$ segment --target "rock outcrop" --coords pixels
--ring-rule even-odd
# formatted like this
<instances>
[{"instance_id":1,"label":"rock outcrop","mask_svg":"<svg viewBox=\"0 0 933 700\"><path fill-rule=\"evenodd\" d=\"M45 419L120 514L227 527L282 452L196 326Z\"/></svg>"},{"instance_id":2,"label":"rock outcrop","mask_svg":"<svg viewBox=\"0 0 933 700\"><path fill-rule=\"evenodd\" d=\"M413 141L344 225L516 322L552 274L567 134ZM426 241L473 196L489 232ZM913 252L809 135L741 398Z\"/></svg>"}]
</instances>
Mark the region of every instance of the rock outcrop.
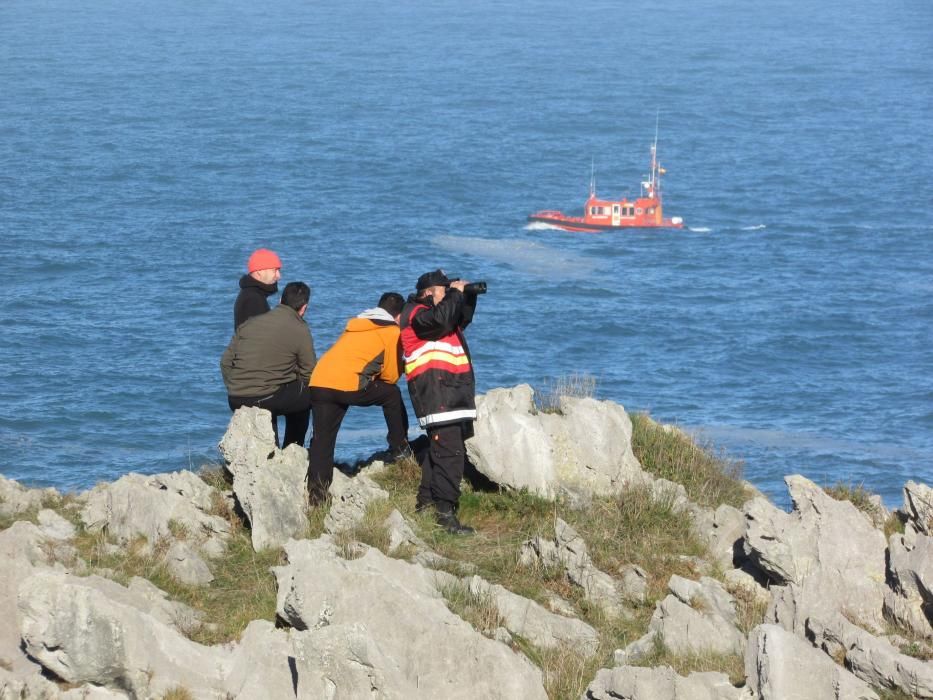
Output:
<instances>
[{"instance_id":1,"label":"rock outcrop","mask_svg":"<svg viewBox=\"0 0 933 700\"><path fill-rule=\"evenodd\" d=\"M779 619L789 629L797 629L807 614L814 611L831 612L844 611L880 631L883 626L883 611L885 587L885 543L883 534L875 528L869 518L849 502L834 500L814 483L801 476L790 476L785 478L794 506L792 514L785 513L759 498L746 504L747 530L744 549L752 564L775 582L786 586L783 610L771 610L770 619Z\"/></svg>"},{"instance_id":2,"label":"rock outcrop","mask_svg":"<svg viewBox=\"0 0 933 700\"><path fill-rule=\"evenodd\" d=\"M306 513L307 495L305 483L308 466L307 450L300 445L290 445L283 450L277 449L269 412L259 408L245 407L235 411L219 447L227 468L233 477L233 490L238 503L249 522L254 549L258 550L282 545L292 537L304 536L309 526Z\"/></svg>"},{"instance_id":3,"label":"rock outcrop","mask_svg":"<svg viewBox=\"0 0 933 700\"><path fill-rule=\"evenodd\" d=\"M633 454L631 446L632 424L623 407L615 403L587 398L561 397L559 415L536 410L533 390L527 384L507 389L495 389L477 398L477 417L474 437L467 441L467 452L476 469L497 484L508 488L525 489L548 499L565 493L607 495L621 492L625 487L650 481Z\"/></svg>"},{"instance_id":4,"label":"rock outcrop","mask_svg":"<svg viewBox=\"0 0 933 700\"><path fill-rule=\"evenodd\" d=\"M172 693L200 698L543 698L557 673L569 673L605 651L599 647L623 621L630 628L645 605L656 604L645 635L616 653L614 667L597 671L584 698L750 700L828 698L874 699L878 689L933 700L933 673L929 658L933 636L933 490L912 481L905 488L903 509L895 512L904 531L884 540L882 506L870 517L799 476L786 478L795 509L785 514L759 496L742 507L709 509L691 502L683 485L645 474L631 455L631 425L621 406L585 399L564 399L559 413L536 413L530 388L518 387L481 396L479 429L469 448L478 466L505 488L526 488L556 501L553 534L537 534L518 549L482 524L476 539L460 540L432 530L429 519L406 520L404 500L384 520L386 553L355 540L373 535L375 503L391 496L370 477L387 466L376 462L351 478L336 472L323 525L327 534L310 540L304 481L308 457L303 447L275 448L268 412L245 408L235 413L221 445L233 489L219 491L191 472L144 476L133 473L74 497L26 488L0 477L0 517L22 519L0 533L0 700L28 698L160 698ZM691 522L690 548L704 543L708 551L674 550L661 558L692 578L669 576L669 595L658 601L648 578L662 572L651 559L597 568L584 541L591 525L575 530L560 517L606 494L623 505L631 485L670 505L670 512ZM219 592L211 570L225 580L231 560L217 561L232 540L229 556L239 555L246 540L235 518L245 519L254 549L277 548L268 555L286 563L262 573L278 582L275 618L250 622L237 641L209 647L191 639L219 629L146 579L114 580L142 560L156 582L168 571L194 601ZM692 657L744 661L745 685L718 672L680 675L668 666L637 668L662 650L671 665ZM501 548L479 565L449 559L485 546ZM536 602L510 589L512 573L526 585L537 580ZM767 603L766 623L744 635Z\"/></svg>"},{"instance_id":5,"label":"rock outcrop","mask_svg":"<svg viewBox=\"0 0 933 700\"><path fill-rule=\"evenodd\" d=\"M339 630L352 629L359 639L365 639L367 664L375 689L390 689L397 697L452 698L545 698L540 672L526 658L501 643L484 637L447 608L440 589L459 583L453 576L387 557L374 548L360 547L361 556L353 560L342 559L329 535L315 540L291 541L284 546L289 564L273 569L278 583L277 615L296 629L337 635ZM397 690L386 684L390 678L403 679L407 684ZM352 658L343 661L334 658L334 663L352 665Z\"/></svg>"}]
</instances>

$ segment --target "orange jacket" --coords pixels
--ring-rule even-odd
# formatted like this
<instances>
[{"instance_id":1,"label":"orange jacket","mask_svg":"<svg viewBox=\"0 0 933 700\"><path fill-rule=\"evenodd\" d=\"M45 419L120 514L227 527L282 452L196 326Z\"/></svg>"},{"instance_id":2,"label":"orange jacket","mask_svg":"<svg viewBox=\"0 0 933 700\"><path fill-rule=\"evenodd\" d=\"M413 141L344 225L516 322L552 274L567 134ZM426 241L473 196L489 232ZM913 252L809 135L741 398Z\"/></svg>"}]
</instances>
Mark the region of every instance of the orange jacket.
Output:
<instances>
[{"instance_id":1,"label":"orange jacket","mask_svg":"<svg viewBox=\"0 0 933 700\"><path fill-rule=\"evenodd\" d=\"M345 391L356 391L364 389L374 378L389 383L396 383L400 376L399 327L392 317L381 308L366 310L358 316L349 320L343 333L333 346L319 359L310 378L309 386Z\"/></svg>"}]
</instances>

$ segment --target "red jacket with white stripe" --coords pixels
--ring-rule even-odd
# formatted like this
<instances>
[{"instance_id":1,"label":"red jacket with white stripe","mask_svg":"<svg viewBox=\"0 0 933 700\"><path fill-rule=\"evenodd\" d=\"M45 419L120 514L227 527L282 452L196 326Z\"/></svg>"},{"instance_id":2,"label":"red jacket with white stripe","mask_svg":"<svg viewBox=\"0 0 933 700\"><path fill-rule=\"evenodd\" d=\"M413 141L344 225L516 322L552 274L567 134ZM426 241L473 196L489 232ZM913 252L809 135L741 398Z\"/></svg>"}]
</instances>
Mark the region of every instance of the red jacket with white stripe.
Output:
<instances>
[{"instance_id":1,"label":"red jacket with white stripe","mask_svg":"<svg viewBox=\"0 0 933 700\"><path fill-rule=\"evenodd\" d=\"M431 296L420 300L412 296L402 311L400 321L401 337L407 383L413 407L422 428L472 420L476 417L475 400L475 382L469 350L462 332L472 319L476 300L475 296L466 296L457 289L450 288L441 302L435 305Z\"/></svg>"}]
</instances>

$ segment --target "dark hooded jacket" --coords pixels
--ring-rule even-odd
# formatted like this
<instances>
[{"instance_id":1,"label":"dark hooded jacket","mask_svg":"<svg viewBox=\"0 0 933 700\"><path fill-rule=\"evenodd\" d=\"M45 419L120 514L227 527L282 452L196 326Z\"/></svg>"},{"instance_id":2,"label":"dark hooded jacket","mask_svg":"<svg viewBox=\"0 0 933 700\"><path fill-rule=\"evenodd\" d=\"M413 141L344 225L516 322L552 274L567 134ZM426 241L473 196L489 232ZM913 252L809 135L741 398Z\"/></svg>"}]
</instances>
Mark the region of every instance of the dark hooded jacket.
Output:
<instances>
[{"instance_id":1,"label":"dark hooded jacket","mask_svg":"<svg viewBox=\"0 0 933 700\"><path fill-rule=\"evenodd\" d=\"M418 299L412 294L401 314L400 325L407 383L413 407L422 428L474 420L476 416L475 401L475 382L470 354L463 332L472 320L476 302L476 296L462 294L458 289L450 288L441 303L435 305L430 297Z\"/></svg>"},{"instance_id":2,"label":"dark hooded jacket","mask_svg":"<svg viewBox=\"0 0 933 700\"><path fill-rule=\"evenodd\" d=\"M240 290L234 306L234 314L235 330L249 318L268 312L270 308L267 298L278 291L277 283L267 284L263 283L247 274L241 277L239 282Z\"/></svg>"}]
</instances>

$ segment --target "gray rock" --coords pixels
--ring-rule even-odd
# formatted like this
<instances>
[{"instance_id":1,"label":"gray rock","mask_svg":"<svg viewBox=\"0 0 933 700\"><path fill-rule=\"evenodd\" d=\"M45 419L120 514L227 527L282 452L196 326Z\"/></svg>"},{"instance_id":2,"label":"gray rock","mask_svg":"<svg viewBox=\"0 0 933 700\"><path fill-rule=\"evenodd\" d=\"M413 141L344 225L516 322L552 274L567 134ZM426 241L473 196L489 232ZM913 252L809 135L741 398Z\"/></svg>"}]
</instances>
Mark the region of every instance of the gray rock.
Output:
<instances>
[{"instance_id":1,"label":"gray rock","mask_svg":"<svg viewBox=\"0 0 933 700\"><path fill-rule=\"evenodd\" d=\"M182 583L193 586L201 586L206 585L215 579L209 567L202 557L198 553L198 551L186 542L175 541L165 554L164 561L169 574L176 580Z\"/></svg>"},{"instance_id":2,"label":"gray rock","mask_svg":"<svg viewBox=\"0 0 933 700\"><path fill-rule=\"evenodd\" d=\"M255 550L281 546L292 537L303 537L309 526L306 514L307 496L305 482L308 466L307 450L299 445L290 445L283 450L276 448L269 412L255 407L244 407L235 411L219 447L228 469L233 476L233 491L250 524L252 543Z\"/></svg>"},{"instance_id":3,"label":"gray rock","mask_svg":"<svg viewBox=\"0 0 933 700\"><path fill-rule=\"evenodd\" d=\"M757 602L762 605L767 606L771 600L771 596L769 590L756 580L754 576L742 569L730 569L724 573L723 577L726 589L731 593L735 594L736 592L741 591L750 596Z\"/></svg>"},{"instance_id":4,"label":"gray rock","mask_svg":"<svg viewBox=\"0 0 933 700\"><path fill-rule=\"evenodd\" d=\"M45 537L41 530L32 523L20 521L0 532L0 616L0 668L7 667L21 683L25 678L39 674L39 666L25 656L20 647L20 636L16 598L20 583L39 567L44 567L49 564L47 550L44 546Z\"/></svg>"},{"instance_id":5,"label":"gray rock","mask_svg":"<svg viewBox=\"0 0 933 700\"><path fill-rule=\"evenodd\" d=\"M332 498L330 510L325 518L324 525L325 530L332 534L350 529L362 521L365 515L367 507L374 501L388 499L388 493L380 487L371 479L363 474L359 474L353 477L348 477L336 470L329 491Z\"/></svg>"},{"instance_id":6,"label":"gray rock","mask_svg":"<svg viewBox=\"0 0 933 700\"><path fill-rule=\"evenodd\" d=\"M49 509L44 509L39 511L38 516L39 527L47 538L57 540L70 540L75 536L76 530L73 524L54 511Z\"/></svg>"},{"instance_id":7,"label":"gray rock","mask_svg":"<svg viewBox=\"0 0 933 700\"><path fill-rule=\"evenodd\" d=\"M759 700L879 700L877 695L866 683L836 664L824 654L793 634L776 625L760 625L750 632L745 658L745 670L748 685Z\"/></svg>"},{"instance_id":8,"label":"gray rock","mask_svg":"<svg viewBox=\"0 0 933 700\"><path fill-rule=\"evenodd\" d=\"M668 585L671 592L682 602L693 607L708 616L718 617L733 625L737 625L738 618L735 609L735 600L718 581L708 577L703 577L698 581L694 581L674 574L670 579Z\"/></svg>"},{"instance_id":9,"label":"gray rock","mask_svg":"<svg viewBox=\"0 0 933 700\"><path fill-rule=\"evenodd\" d=\"M29 510L41 508L45 502L60 499L60 494L53 488L42 489L28 489L17 482L0 475L0 517L15 517Z\"/></svg>"},{"instance_id":10,"label":"gray rock","mask_svg":"<svg viewBox=\"0 0 933 700\"><path fill-rule=\"evenodd\" d=\"M872 686L900 690L914 698L928 699L933 697L933 664L903 654L886 640L874 636L845 619L842 615L837 614L823 620L811 616L807 621L807 637L817 646L834 658L844 658L846 668L859 678Z\"/></svg>"},{"instance_id":11,"label":"gray rock","mask_svg":"<svg viewBox=\"0 0 933 700\"><path fill-rule=\"evenodd\" d=\"M626 600L635 603L643 603L647 600L648 588L648 576L646 571L640 566L633 564L627 564L620 567L619 574L618 588L622 597Z\"/></svg>"},{"instance_id":12,"label":"gray rock","mask_svg":"<svg viewBox=\"0 0 933 700\"><path fill-rule=\"evenodd\" d=\"M909 544L904 536L895 534L890 538L889 545L890 570L896 590L907 596L916 596L926 605L933 605L933 537L917 534Z\"/></svg>"},{"instance_id":13,"label":"gray rock","mask_svg":"<svg viewBox=\"0 0 933 700\"><path fill-rule=\"evenodd\" d=\"M653 651L656 640L663 642L664 646L675 654L695 655L708 653L721 654L741 654L745 648L746 640L737 627L737 618L733 599L717 581L704 577L699 583L677 576L672 576L668 585L672 593L657 604L646 634L625 648L623 658L629 663L642 658Z\"/></svg>"},{"instance_id":14,"label":"gray rock","mask_svg":"<svg viewBox=\"0 0 933 700\"><path fill-rule=\"evenodd\" d=\"M407 700L411 698L429 698L428 692L420 687L417 668L402 667L397 657L385 652L377 640L372 637L365 622L353 623L339 623L316 629L293 633L294 656L297 674L297 700L355 700L360 697L375 700ZM451 668L451 677L456 672Z\"/></svg>"},{"instance_id":15,"label":"gray rock","mask_svg":"<svg viewBox=\"0 0 933 700\"><path fill-rule=\"evenodd\" d=\"M933 536L933 490L928 486L912 481L908 481L904 488L904 506L903 511L906 517L915 530L929 536Z\"/></svg>"},{"instance_id":16,"label":"gray rock","mask_svg":"<svg viewBox=\"0 0 933 700\"><path fill-rule=\"evenodd\" d=\"M722 568L727 569L735 566L737 553L743 558L742 545L747 526L744 512L723 503L715 511L697 506L693 510L694 517L692 521L691 529L698 538L707 545L713 560Z\"/></svg>"},{"instance_id":17,"label":"gray rock","mask_svg":"<svg viewBox=\"0 0 933 700\"><path fill-rule=\"evenodd\" d=\"M464 580L471 594L478 597L488 597L497 608L504 625L510 633L521 636L537 647L544 649L558 648L562 646L570 648L588 658L597 652L599 644L599 637L596 630L581 620L554 614L546 610L536 602L518 595L497 584L492 584L477 575Z\"/></svg>"},{"instance_id":18,"label":"gray rock","mask_svg":"<svg viewBox=\"0 0 933 700\"><path fill-rule=\"evenodd\" d=\"M474 437L466 442L468 455L479 471L496 483L509 488L526 489L545 498L553 498L562 493L608 495L618 493L633 483L648 483L651 479L642 470L631 449L632 424L623 407L615 403L587 398L562 397L559 414L539 413L534 406L533 390L527 384L508 389L495 389L477 398L477 417Z\"/></svg>"},{"instance_id":19,"label":"gray rock","mask_svg":"<svg viewBox=\"0 0 933 700\"><path fill-rule=\"evenodd\" d=\"M893 589L885 592L884 607L886 615L917 635L929 639L933 639L933 624L929 616L933 613L933 538L913 531L910 536L894 534L889 541L889 566L890 580Z\"/></svg>"},{"instance_id":20,"label":"gray rock","mask_svg":"<svg viewBox=\"0 0 933 700\"><path fill-rule=\"evenodd\" d=\"M380 697L513 698L545 698L541 674L527 659L501 644L483 636L447 608L439 588L457 584L457 578L389 557L372 548L362 547L363 555L351 560L341 558L330 535L315 540L291 541L285 547L289 565L273 568L278 587L277 614L296 629L312 631L313 635L304 637L304 649L313 648L318 634L356 627L360 633L344 646L355 646L366 674L377 679ZM365 684L357 667L349 690L338 685L344 672L333 672L326 697L353 697L353 689ZM347 661L331 656L331 662L342 668Z\"/></svg>"},{"instance_id":21,"label":"gray rock","mask_svg":"<svg viewBox=\"0 0 933 700\"><path fill-rule=\"evenodd\" d=\"M739 700L746 697L741 689L734 687L725 674L712 672L700 673L693 673L686 677L680 676L669 666L653 668L626 666L621 666L611 669L601 669L586 690L584 700Z\"/></svg>"},{"instance_id":22,"label":"gray rock","mask_svg":"<svg viewBox=\"0 0 933 700\"><path fill-rule=\"evenodd\" d=\"M746 505L747 532L745 539L745 552L753 564L777 583L787 583L799 613L811 609L826 611L843 610L876 629L881 629L885 585L885 539L865 515L849 502L834 500L812 482L800 476L785 477L794 505L794 511L788 515L761 499L755 499Z\"/></svg>"},{"instance_id":23,"label":"gray rock","mask_svg":"<svg viewBox=\"0 0 933 700\"><path fill-rule=\"evenodd\" d=\"M58 677L70 683L86 683L126 689L132 697L160 697L173 688L184 687L197 698L258 697L286 697L292 693L292 676L288 661L290 649L282 643L288 634L263 621L250 623L239 645L207 647L194 643L169 626L137 607L139 596L105 579L81 578L59 572L37 571L22 583L18 598L22 638L27 652Z\"/></svg>"},{"instance_id":24,"label":"gray rock","mask_svg":"<svg viewBox=\"0 0 933 700\"><path fill-rule=\"evenodd\" d=\"M397 509L393 509L389 516L385 519L384 524L389 534L389 538L388 553L394 553L400 546L410 546L420 551L428 548L425 542L418 537L404 517Z\"/></svg>"},{"instance_id":25,"label":"gray rock","mask_svg":"<svg viewBox=\"0 0 933 700\"><path fill-rule=\"evenodd\" d=\"M90 531L105 530L108 536L124 544L142 535L151 545L161 540L174 540L173 528L181 528L185 533L186 539L199 544L215 538L224 541L229 537L230 524L223 518L211 514L195 505L204 498L192 497L190 486L196 481L201 483L204 493L214 490L191 473L148 476L131 473L110 484L102 484L80 496L83 506L79 517Z\"/></svg>"}]
</instances>

